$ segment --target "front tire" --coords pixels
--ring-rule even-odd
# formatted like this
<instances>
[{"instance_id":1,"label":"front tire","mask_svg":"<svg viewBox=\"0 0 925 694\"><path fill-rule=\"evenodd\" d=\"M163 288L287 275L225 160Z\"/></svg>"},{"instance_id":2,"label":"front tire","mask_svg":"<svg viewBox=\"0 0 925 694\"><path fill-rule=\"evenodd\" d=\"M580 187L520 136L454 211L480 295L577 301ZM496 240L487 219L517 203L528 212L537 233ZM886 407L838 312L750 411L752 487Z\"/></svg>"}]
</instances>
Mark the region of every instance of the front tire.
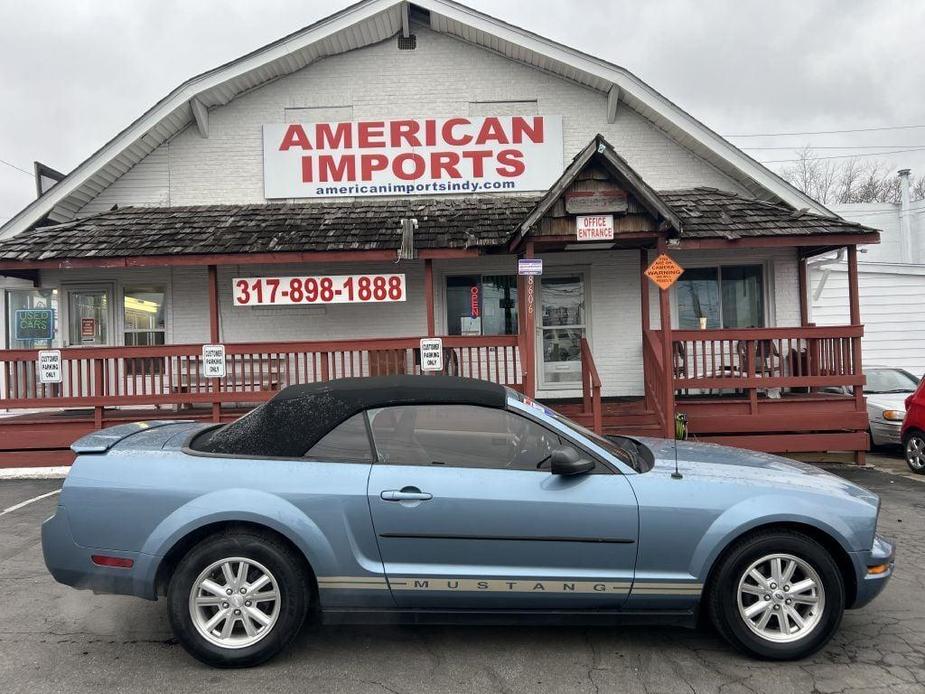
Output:
<instances>
[{"instance_id":1,"label":"front tire","mask_svg":"<svg viewBox=\"0 0 925 694\"><path fill-rule=\"evenodd\" d=\"M189 653L202 662L217 667L250 667L266 661L285 647L298 633L306 616L309 599L309 584L300 557L276 538L251 531L229 531L205 539L188 552L179 563L170 581L167 595L171 625L178 640Z\"/></svg>"},{"instance_id":2,"label":"front tire","mask_svg":"<svg viewBox=\"0 0 925 694\"><path fill-rule=\"evenodd\" d=\"M903 446L907 464L912 472L919 474L925 474L925 434L916 430L912 430L904 437Z\"/></svg>"},{"instance_id":3,"label":"front tire","mask_svg":"<svg viewBox=\"0 0 925 694\"><path fill-rule=\"evenodd\" d=\"M737 543L722 559L709 588L708 607L713 623L730 644L751 655L768 660L794 660L806 657L823 647L833 636L841 621L845 604L845 591L842 576L831 554L816 541L798 532L780 530L755 533Z\"/></svg>"}]
</instances>

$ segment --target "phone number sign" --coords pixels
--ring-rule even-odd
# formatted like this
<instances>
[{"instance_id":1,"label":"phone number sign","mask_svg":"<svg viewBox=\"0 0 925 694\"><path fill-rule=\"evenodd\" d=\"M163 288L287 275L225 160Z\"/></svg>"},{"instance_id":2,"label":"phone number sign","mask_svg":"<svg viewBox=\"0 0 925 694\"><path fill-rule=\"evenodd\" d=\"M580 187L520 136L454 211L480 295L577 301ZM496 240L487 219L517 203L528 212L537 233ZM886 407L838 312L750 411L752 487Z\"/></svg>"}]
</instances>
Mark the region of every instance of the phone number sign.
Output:
<instances>
[{"instance_id":1,"label":"phone number sign","mask_svg":"<svg viewBox=\"0 0 925 694\"><path fill-rule=\"evenodd\" d=\"M406 283L404 274L375 274L371 275L345 275L323 276L234 278L233 285L234 306L283 305L308 305L350 303L373 303L400 302L406 300Z\"/></svg>"}]
</instances>

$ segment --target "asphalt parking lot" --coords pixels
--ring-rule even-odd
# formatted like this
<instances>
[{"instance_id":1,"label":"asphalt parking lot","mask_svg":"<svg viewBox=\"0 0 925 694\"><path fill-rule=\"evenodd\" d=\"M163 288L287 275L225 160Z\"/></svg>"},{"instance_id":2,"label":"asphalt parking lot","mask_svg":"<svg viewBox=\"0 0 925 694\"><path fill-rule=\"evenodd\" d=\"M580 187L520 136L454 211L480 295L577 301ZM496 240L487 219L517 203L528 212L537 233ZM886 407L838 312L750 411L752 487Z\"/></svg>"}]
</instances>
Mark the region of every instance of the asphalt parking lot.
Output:
<instances>
[{"instance_id":1,"label":"asphalt parking lot","mask_svg":"<svg viewBox=\"0 0 925 694\"><path fill-rule=\"evenodd\" d=\"M866 609L847 613L839 634L825 650L806 662L782 664L755 662L733 652L712 632L657 628L369 627L307 628L289 651L261 668L243 671L217 671L198 664L172 640L163 604L75 591L55 583L46 572L41 557L39 526L57 504L54 495L0 516L0 692L99 692L103 691L192 692L214 687L223 690L293 692L644 692L648 694L687 692L823 693L878 692L925 693L925 494L925 482L877 470L826 466L882 495L881 532L899 540L896 574L884 594ZM60 480L0 481L0 511L60 487Z\"/></svg>"}]
</instances>

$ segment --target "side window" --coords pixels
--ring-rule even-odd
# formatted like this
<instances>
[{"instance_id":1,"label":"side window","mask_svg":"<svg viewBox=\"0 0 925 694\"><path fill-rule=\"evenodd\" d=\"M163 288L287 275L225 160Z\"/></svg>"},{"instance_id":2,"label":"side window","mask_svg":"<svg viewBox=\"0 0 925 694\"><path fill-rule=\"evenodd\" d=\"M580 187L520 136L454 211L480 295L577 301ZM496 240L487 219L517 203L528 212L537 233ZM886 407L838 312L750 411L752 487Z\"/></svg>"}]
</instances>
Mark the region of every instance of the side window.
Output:
<instances>
[{"instance_id":1,"label":"side window","mask_svg":"<svg viewBox=\"0 0 925 694\"><path fill-rule=\"evenodd\" d=\"M369 438L363 414L359 413L348 419L327 434L306 453L304 457L316 460L339 462L371 462L372 456Z\"/></svg>"},{"instance_id":2,"label":"side window","mask_svg":"<svg viewBox=\"0 0 925 694\"><path fill-rule=\"evenodd\" d=\"M370 411L369 415L378 459L382 464L525 470L536 471L544 466L552 450L561 443L555 433L519 415L498 409L464 405L441 406L399 406Z\"/></svg>"}]
</instances>

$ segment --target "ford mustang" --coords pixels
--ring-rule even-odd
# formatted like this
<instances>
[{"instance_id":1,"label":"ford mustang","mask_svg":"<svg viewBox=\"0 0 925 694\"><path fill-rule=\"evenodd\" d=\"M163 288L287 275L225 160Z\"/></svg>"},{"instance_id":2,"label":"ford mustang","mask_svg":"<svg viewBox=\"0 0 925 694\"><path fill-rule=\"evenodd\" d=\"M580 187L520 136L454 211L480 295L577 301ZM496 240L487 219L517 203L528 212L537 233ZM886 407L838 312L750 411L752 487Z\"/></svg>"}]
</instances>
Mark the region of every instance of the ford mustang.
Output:
<instances>
[{"instance_id":1,"label":"ford mustang","mask_svg":"<svg viewBox=\"0 0 925 694\"><path fill-rule=\"evenodd\" d=\"M873 493L811 466L769 455L707 444L597 435L516 392L487 382L442 376L392 376L289 387L238 420L222 426L172 420L120 425L86 436L72 445L77 457L65 481L56 513L42 525L45 563L56 580L78 588L166 600L171 625L183 646L196 658L215 666L250 666L264 661L287 646L308 616L326 622L498 622L667 623L693 627L703 615L731 644L756 657L784 660L804 657L825 645L838 627L844 610L864 606L882 590L893 570L894 545L876 533L879 501Z\"/></svg>"}]
</instances>

